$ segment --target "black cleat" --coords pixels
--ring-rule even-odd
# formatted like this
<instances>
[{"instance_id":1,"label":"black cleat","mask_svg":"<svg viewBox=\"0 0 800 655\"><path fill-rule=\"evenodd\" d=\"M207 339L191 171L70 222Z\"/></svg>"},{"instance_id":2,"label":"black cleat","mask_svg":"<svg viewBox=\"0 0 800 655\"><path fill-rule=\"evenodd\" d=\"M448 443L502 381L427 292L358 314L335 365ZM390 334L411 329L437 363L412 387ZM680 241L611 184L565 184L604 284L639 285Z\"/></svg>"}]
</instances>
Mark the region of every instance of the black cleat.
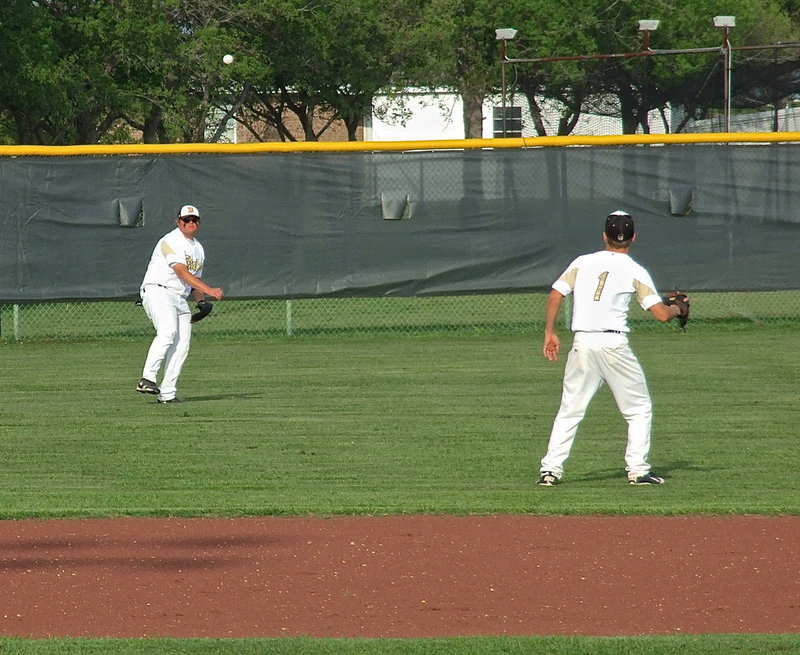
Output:
<instances>
[{"instance_id":1,"label":"black cleat","mask_svg":"<svg viewBox=\"0 0 800 655\"><path fill-rule=\"evenodd\" d=\"M542 473L537 484L541 486L554 486L560 482L560 478L550 471L546 471Z\"/></svg>"},{"instance_id":2,"label":"black cleat","mask_svg":"<svg viewBox=\"0 0 800 655\"><path fill-rule=\"evenodd\" d=\"M640 476L629 478L629 484L636 485L659 485L664 483L666 481L664 479L649 472L645 474Z\"/></svg>"},{"instance_id":3,"label":"black cleat","mask_svg":"<svg viewBox=\"0 0 800 655\"><path fill-rule=\"evenodd\" d=\"M160 390L155 383L149 380L142 378L137 385L136 390L141 393L148 394L156 395L160 393Z\"/></svg>"}]
</instances>

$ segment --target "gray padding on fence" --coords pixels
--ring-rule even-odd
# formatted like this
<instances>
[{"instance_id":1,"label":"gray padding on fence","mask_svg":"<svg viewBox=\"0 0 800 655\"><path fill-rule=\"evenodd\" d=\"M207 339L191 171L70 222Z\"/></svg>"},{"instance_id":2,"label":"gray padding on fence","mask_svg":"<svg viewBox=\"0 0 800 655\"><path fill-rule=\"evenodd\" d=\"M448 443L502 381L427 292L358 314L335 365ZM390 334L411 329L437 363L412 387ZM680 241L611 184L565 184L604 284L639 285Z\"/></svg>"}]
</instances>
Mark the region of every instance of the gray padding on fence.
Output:
<instances>
[{"instance_id":1,"label":"gray padding on fence","mask_svg":"<svg viewBox=\"0 0 800 655\"><path fill-rule=\"evenodd\" d=\"M134 298L155 242L174 226L175 213L182 204L195 204L203 215L200 237L207 252L206 279L232 297L401 296L537 290L546 289L575 255L600 247L604 215L623 208L636 218L637 240L631 255L650 269L659 287L698 290L741 290L797 288L800 216L796 178L800 156L800 144L767 145L689 145L547 148L418 152L294 153L0 158L1 207L0 298L5 301Z\"/></svg>"}]
</instances>

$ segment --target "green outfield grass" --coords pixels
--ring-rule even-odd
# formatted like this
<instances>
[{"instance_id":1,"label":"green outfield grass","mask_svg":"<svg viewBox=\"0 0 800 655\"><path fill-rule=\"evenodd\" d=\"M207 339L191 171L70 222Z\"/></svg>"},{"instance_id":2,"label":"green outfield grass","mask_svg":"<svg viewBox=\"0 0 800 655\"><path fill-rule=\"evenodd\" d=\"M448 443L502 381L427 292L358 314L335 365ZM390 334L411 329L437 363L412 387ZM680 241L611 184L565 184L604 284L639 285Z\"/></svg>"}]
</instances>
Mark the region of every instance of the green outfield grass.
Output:
<instances>
[{"instance_id":1,"label":"green outfield grass","mask_svg":"<svg viewBox=\"0 0 800 655\"><path fill-rule=\"evenodd\" d=\"M148 341L3 344L0 397L0 517L157 516L441 513L634 514L800 514L796 409L800 362L796 355L797 333L781 328L718 330L698 325L684 333L667 326L631 337L648 377L655 404L652 464L668 481L663 487L631 487L626 483L622 458L626 428L606 389L599 392L582 426L562 485L547 490L534 484L560 394L563 363L553 364L542 358L540 334L473 337L360 337L221 340L197 333L181 382L182 405L163 405L134 392ZM0 639L0 653L473 653L767 653L800 651L800 636L680 636L622 639L567 638L402 640L44 640Z\"/></svg>"},{"instance_id":2,"label":"green outfield grass","mask_svg":"<svg viewBox=\"0 0 800 655\"><path fill-rule=\"evenodd\" d=\"M462 655L466 653L484 655L631 655L673 655L677 653L691 655L769 655L798 653L800 639L792 635L719 635L715 636L674 636L619 638L541 637L499 637L387 640L361 639L333 639L319 640L303 638L207 640L152 639L142 640L81 639L59 640L32 640L0 638L0 653L8 655L183 655Z\"/></svg>"},{"instance_id":3,"label":"green outfield grass","mask_svg":"<svg viewBox=\"0 0 800 655\"><path fill-rule=\"evenodd\" d=\"M196 337L181 383L182 405L165 406L133 391L148 343L5 344L0 403L0 512L1 518L136 515L258 515L523 512L549 514L613 513L684 514L711 513L800 513L797 475L800 465L795 416L799 368L793 331L758 329L734 332L693 330L685 332L667 329L631 339L647 373L655 405L652 465L668 482L661 488L630 488L625 481L622 457L626 428L605 388L597 395L580 430L562 485L550 490L533 485L560 394L563 363L551 364L540 355L540 335L488 338L443 338L279 339L221 342Z\"/></svg>"}]
</instances>

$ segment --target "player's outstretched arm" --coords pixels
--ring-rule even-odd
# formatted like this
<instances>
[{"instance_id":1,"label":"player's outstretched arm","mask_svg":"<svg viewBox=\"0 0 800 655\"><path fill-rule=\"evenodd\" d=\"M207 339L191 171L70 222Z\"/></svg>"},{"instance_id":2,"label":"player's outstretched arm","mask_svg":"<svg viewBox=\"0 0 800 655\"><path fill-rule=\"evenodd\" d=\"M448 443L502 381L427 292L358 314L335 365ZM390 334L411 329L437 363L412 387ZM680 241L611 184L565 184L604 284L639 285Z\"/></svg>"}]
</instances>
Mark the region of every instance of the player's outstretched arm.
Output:
<instances>
[{"instance_id":1,"label":"player's outstretched arm","mask_svg":"<svg viewBox=\"0 0 800 655\"><path fill-rule=\"evenodd\" d=\"M680 315L680 309L675 305L667 305L662 302L659 302L649 308L649 310L656 319L662 322L667 322Z\"/></svg>"},{"instance_id":2,"label":"player's outstretched arm","mask_svg":"<svg viewBox=\"0 0 800 655\"><path fill-rule=\"evenodd\" d=\"M172 267L176 275L189 285L190 285L195 292L199 291L204 294L212 297L218 300L222 300L223 292L221 288L213 288L209 286L198 277L189 271L185 264L178 263ZM196 295L193 296L197 299Z\"/></svg>"}]
</instances>

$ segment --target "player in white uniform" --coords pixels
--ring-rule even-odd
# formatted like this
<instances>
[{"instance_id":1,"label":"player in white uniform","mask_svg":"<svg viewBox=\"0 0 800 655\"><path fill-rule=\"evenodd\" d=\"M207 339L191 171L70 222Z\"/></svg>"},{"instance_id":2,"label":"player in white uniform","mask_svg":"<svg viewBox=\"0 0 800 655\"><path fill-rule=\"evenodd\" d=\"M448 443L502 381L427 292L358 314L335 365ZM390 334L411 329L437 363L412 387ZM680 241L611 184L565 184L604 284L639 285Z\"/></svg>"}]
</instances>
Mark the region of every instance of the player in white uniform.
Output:
<instances>
[{"instance_id":1,"label":"player in white uniform","mask_svg":"<svg viewBox=\"0 0 800 655\"><path fill-rule=\"evenodd\" d=\"M223 289L210 287L201 279L204 260L204 249L195 237L200 221L199 211L193 206L185 205L181 209L176 220L176 228L160 239L154 249L140 289L143 306L157 333L149 349L137 390L142 393L157 395L159 403L175 403L180 401L176 396L177 382L188 353L191 337L191 312L187 299L191 295L197 301L203 300L206 295L221 300L223 296ZM160 387L155 383L163 363L164 373Z\"/></svg>"},{"instance_id":2,"label":"player in white uniform","mask_svg":"<svg viewBox=\"0 0 800 655\"><path fill-rule=\"evenodd\" d=\"M577 257L553 284L547 303L543 354L548 360L557 361L560 347L555 325L563 297L573 293L573 314L571 327L575 337L565 367L561 404L553 424L546 455L541 461L539 485L552 486L560 482L579 425L592 398L603 383L607 384L621 413L629 425L625 457L627 476L630 484L662 484L664 480L650 472L648 457L651 435L652 405L644 373L628 342L627 313L632 296L659 321L668 321L681 313L677 306L663 303L648 272L627 254L635 236L633 219L626 212L618 211L607 216L603 236L605 250Z\"/></svg>"}]
</instances>

